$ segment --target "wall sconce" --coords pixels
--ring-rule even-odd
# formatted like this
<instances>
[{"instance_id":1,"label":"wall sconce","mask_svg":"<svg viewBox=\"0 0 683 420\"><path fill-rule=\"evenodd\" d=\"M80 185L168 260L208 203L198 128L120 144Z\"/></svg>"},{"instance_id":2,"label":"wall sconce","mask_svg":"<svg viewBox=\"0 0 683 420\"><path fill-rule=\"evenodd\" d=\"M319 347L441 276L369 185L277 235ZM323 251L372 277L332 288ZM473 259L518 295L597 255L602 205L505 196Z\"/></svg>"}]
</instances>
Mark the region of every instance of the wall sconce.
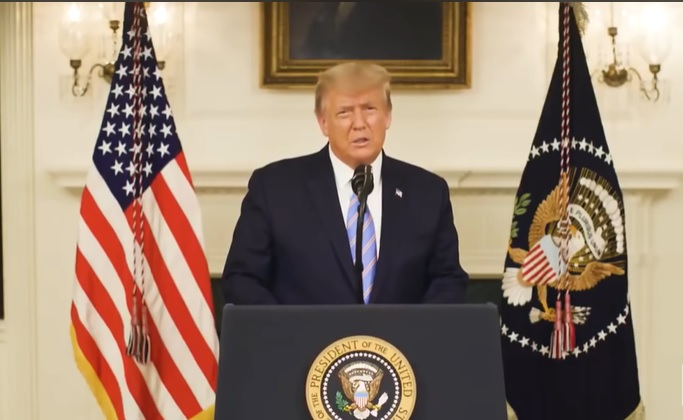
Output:
<instances>
[{"instance_id":1,"label":"wall sconce","mask_svg":"<svg viewBox=\"0 0 683 420\"><path fill-rule=\"evenodd\" d=\"M94 73L110 84L114 71L114 65L119 51L122 34L120 30L123 23L124 2L91 3L87 2L72 2L66 4L59 32L59 42L62 53L69 59L70 66L73 70L71 91L74 96L81 97L87 93L91 85ZM156 54L159 68L164 70L166 59L172 46L174 33L171 17L172 13L172 3L158 2L145 2L148 12L148 20ZM80 71L85 59L94 50L95 60L84 79Z\"/></svg>"},{"instance_id":2,"label":"wall sconce","mask_svg":"<svg viewBox=\"0 0 683 420\"><path fill-rule=\"evenodd\" d=\"M657 102L661 96L661 92L659 76L662 64L669 54L672 40L667 19L667 14L662 5L655 3L642 3L638 6L634 3L626 3L620 13L615 12L615 3L608 4L608 12L604 15L606 19L602 19L610 42L610 46L598 75L598 81L610 87L620 87L637 78L639 84L638 89L648 101ZM651 78L647 81L637 69L629 64L629 55L628 50L631 46L635 47L647 64ZM599 18L604 17L598 8L594 13Z\"/></svg>"}]
</instances>

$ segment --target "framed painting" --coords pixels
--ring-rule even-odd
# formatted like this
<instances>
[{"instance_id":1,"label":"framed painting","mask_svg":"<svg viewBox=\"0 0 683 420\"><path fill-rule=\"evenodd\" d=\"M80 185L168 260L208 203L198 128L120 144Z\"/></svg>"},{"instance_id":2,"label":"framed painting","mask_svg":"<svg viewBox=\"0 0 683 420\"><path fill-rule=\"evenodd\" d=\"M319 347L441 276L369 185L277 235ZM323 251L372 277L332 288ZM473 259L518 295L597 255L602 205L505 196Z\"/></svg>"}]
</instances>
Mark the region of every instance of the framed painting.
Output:
<instances>
[{"instance_id":1,"label":"framed painting","mask_svg":"<svg viewBox=\"0 0 683 420\"><path fill-rule=\"evenodd\" d=\"M331 66L343 61L371 61L383 65L392 75L392 85L399 88L440 89L469 88L471 74L470 25L470 3L463 2L262 2L262 73L261 86L265 88L309 88L315 85L318 73Z\"/></svg>"}]
</instances>

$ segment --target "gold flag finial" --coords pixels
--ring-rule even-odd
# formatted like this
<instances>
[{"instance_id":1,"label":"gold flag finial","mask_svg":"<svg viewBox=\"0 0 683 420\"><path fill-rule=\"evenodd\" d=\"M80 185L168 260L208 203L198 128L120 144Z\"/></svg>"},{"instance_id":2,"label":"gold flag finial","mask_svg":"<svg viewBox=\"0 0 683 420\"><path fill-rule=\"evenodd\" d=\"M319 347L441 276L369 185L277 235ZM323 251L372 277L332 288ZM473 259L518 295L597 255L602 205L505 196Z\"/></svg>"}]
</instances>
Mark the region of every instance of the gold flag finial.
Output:
<instances>
[{"instance_id":1,"label":"gold flag finial","mask_svg":"<svg viewBox=\"0 0 683 420\"><path fill-rule=\"evenodd\" d=\"M589 17L585 6L583 2L570 2L579 31L582 36L585 34L586 27L589 22Z\"/></svg>"}]
</instances>

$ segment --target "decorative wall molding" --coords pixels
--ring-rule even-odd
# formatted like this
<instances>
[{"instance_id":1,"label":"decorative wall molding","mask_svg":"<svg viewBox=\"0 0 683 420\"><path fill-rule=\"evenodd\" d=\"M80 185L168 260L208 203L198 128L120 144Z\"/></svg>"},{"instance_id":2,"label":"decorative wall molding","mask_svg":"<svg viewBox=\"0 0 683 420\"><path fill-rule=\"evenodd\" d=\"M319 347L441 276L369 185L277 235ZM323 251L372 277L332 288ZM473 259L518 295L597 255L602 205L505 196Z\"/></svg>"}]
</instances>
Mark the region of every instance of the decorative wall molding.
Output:
<instances>
[{"instance_id":1,"label":"decorative wall molding","mask_svg":"<svg viewBox=\"0 0 683 420\"><path fill-rule=\"evenodd\" d=\"M452 190L468 190L475 191L488 190L513 191L517 189L521 175L521 170L502 167L496 168L471 168L434 170L434 172L445 178ZM662 193L676 189L683 180L683 164L678 168L645 168L620 170L618 174L621 187L626 192L641 192ZM227 192L245 189L252 171L248 169L228 169L196 168L191 171L196 190L200 193L205 192ZM53 168L49 172L58 186L71 191L78 192L82 189L86 178L87 170L82 168Z\"/></svg>"},{"instance_id":2,"label":"decorative wall molding","mask_svg":"<svg viewBox=\"0 0 683 420\"><path fill-rule=\"evenodd\" d=\"M4 390L12 394L3 396L3 416L14 419L34 420L38 418L37 341L35 253L34 178L34 127L33 2L2 2L0 6L0 84L2 91L0 106L2 113L0 117L2 175L2 196L3 240L5 287L5 328L2 346L5 360L0 361L0 366L3 370L0 380L5 381Z\"/></svg>"}]
</instances>

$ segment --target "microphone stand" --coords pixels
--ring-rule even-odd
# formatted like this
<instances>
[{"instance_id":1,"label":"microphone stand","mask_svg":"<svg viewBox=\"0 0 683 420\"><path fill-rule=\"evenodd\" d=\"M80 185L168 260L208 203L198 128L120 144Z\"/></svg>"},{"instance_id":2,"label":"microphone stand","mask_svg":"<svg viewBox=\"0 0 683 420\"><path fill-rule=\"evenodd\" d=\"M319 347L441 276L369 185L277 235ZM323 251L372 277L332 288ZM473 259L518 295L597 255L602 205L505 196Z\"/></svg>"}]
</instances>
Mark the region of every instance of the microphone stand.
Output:
<instances>
[{"instance_id":1,"label":"microphone stand","mask_svg":"<svg viewBox=\"0 0 683 420\"><path fill-rule=\"evenodd\" d=\"M356 236L355 254L356 258L354 266L356 274L357 286L357 297L360 304L365 304L363 282L363 270L364 270L362 257L363 249L363 234L364 220L367 204L367 196L362 189L358 194L359 202Z\"/></svg>"}]
</instances>

